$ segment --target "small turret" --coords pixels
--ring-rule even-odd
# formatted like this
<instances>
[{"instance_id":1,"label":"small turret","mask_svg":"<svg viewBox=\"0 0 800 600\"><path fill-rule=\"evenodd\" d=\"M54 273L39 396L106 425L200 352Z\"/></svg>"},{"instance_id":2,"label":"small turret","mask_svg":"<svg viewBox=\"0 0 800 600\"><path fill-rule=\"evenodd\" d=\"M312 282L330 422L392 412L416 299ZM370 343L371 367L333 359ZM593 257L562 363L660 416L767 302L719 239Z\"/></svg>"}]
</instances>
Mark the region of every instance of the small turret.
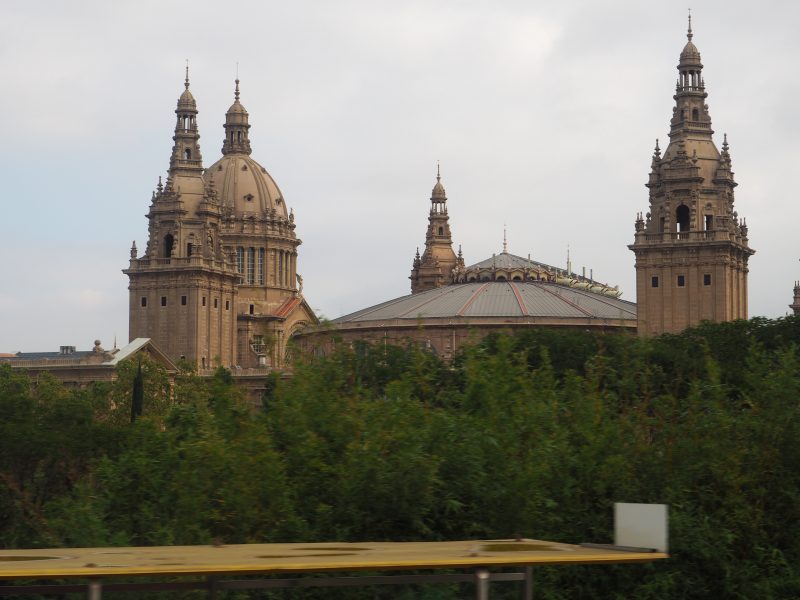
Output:
<instances>
[{"instance_id":1,"label":"small turret","mask_svg":"<svg viewBox=\"0 0 800 600\"><path fill-rule=\"evenodd\" d=\"M235 154L251 155L251 148L248 135L249 127L250 129L248 113L240 101L239 81L238 76L235 82L235 96L234 101L226 113L226 118L224 126L225 132L225 138L222 149L222 155Z\"/></svg>"},{"instance_id":2,"label":"small turret","mask_svg":"<svg viewBox=\"0 0 800 600\"><path fill-rule=\"evenodd\" d=\"M170 176L177 174L198 174L202 172L202 158L200 150L197 117L198 112L196 102L189 88L189 73L187 60L185 79L185 89L179 98L175 112L177 119L173 139L174 143L170 160Z\"/></svg>"},{"instance_id":3,"label":"small turret","mask_svg":"<svg viewBox=\"0 0 800 600\"><path fill-rule=\"evenodd\" d=\"M794 287L794 294L793 303L788 307L792 309L794 315L800 315L800 281L796 281Z\"/></svg>"}]
</instances>

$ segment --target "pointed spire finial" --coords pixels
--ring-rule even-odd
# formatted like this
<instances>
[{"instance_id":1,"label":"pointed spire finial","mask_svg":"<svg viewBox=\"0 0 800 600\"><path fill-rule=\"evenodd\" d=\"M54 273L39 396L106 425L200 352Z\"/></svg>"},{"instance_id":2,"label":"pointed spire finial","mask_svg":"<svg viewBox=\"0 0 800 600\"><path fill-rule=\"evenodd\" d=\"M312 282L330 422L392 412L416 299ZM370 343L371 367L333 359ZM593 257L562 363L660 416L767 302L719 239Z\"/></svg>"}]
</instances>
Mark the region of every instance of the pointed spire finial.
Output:
<instances>
[{"instance_id":1,"label":"pointed spire finial","mask_svg":"<svg viewBox=\"0 0 800 600\"><path fill-rule=\"evenodd\" d=\"M240 96L239 85L240 81L238 78L238 73L235 82L235 101L239 101ZM237 70L238 72L238 67Z\"/></svg>"},{"instance_id":2,"label":"pointed spire finial","mask_svg":"<svg viewBox=\"0 0 800 600\"><path fill-rule=\"evenodd\" d=\"M440 176L440 163L437 159L437 182L439 182L441 177Z\"/></svg>"},{"instance_id":3,"label":"pointed spire finial","mask_svg":"<svg viewBox=\"0 0 800 600\"><path fill-rule=\"evenodd\" d=\"M506 225L504 222L503 239L503 254L507 253L507 234Z\"/></svg>"},{"instance_id":4,"label":"pointed spire finial","mask_svg":"<svg viewBox=\"0 0 800 600\"><path fill-rule=\"evenodd\" d=\"M688 11L688 25L687 38L690 42L692 40L693 36L691 22L691 8L689 8Z\"/></svg>"},{"instance_id":5,"label":"pointed spire finial","mask_svg":"<svg viewBox=\"0 0 800 600\"><path fill-rule=\"evenodd\" d=\"M189 87L189 60L187 57L186 61L185 72L185 88L188 89Z\"/></svg>"}]
</instances>

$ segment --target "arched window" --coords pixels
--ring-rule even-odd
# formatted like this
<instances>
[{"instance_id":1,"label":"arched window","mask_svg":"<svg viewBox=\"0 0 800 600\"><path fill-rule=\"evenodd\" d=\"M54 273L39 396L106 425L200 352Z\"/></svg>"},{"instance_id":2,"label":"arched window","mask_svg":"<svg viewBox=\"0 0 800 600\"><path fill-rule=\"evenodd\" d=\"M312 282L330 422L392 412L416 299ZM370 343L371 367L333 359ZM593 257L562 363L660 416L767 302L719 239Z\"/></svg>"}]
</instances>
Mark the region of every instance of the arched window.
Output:
<instances>
[{"instance_id":1,"label":"arched window","mask_svg":"<svg viewBox=\"0 0 800 600\"><path fill-rule=\"evenodd\" d=\"M164 239L164 258L170 258L172 254L174 243L174 238L171 234L167 234Z\"/></svg>"},{"instance_id":2,"label":"arched window","mask_svg":"<svg viewBox=\"0 0 800 600\"><path fill-rule=\"evenodd\" d=\"M438 230L438 235L443 237L444 233L443 227L439 227Z\"/></svg>"},{"instance_id":3,"label":"arched window","mask_svg":"<svg viewBox=\"0 0 800 600\"><path fill-rule=\"evenodd\" d=\"M237 132L237 142L241 143L242 139L241 138L241 132Z\"/></svg>"},{"instance_id":4,"label":"arched window","mask_svg":"<svg viewBox=\"0 0 800 600\"><path fill-rule=\"evenodd\" d=\"M692 111L692 120L694 121L698 121L699 119L699 110L696 108L695 107Z\"/></svg>"},{"instance_id":5,"label":"arched window","mask_svg":"<svg viewBox=\"0 0 800 600\"><path fill-rule=\"evenodd\" d=\"M185 149L185 159L187 160L191 160L191 149L187 149L189 148Z\"/></svg>"},{"instance_id":6,"label":"arched window","mask_svg":"<svg viewBox=\"0 0 800 600\"><path fill-rule=\"evenodd\" d=\"M676 223L678 232L688 232L690 229L690 211L687 205L682 204L677 208L676 213Z\"/></svg>"}]
</instances>

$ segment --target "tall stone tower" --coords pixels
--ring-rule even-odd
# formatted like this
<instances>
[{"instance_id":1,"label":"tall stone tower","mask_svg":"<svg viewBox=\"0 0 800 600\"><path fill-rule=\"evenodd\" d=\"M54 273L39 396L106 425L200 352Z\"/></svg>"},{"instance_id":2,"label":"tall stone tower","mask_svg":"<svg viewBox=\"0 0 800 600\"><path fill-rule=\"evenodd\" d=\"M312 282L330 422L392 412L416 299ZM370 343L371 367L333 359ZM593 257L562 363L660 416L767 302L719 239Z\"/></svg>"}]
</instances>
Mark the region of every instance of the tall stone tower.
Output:
<instances>
[{"instance_id":1,"label":"tall stone tower","mask_svg":"<svg viewBox=\"0 0 800 600\"><path fill-rule=\"evenodd\" d=\"M454 253L447 209L447 200L445 190L442 184L439 169L437 165L436 183L432 191L429 221L426 237L425 249L421 258L418 249L414 259L410 276L412 293L416 293L433 288L437 288L450 283L453 271L457 266L463 269L464 262L460 252L458 256Z\"/></svg>"},{"instance_id":2,"label":"tall stone tower","mask_svg":"<svg viewBox=\"0 0 800 600\"><path fill-rule=\"evenodd\" d=\"M215 188L203 181L202 157L200 152L196 102L190 91L187 66L185 89L177 102L174 141L166 185L162 185L160 178L147 215L149 222L149 238L145 254L138 258L135 243L132 247L129 268L123 271L129 276L129 338L150 337L170 358L187 360L200 368L209 368L216 364L231 365L235 357L235 318L234 307L238 275L219 243L222 213Z\"/></svg>"},{"instance_id":3,"label":"tall stone tower","mask_svg":"<svg viewBox=\"0 0 800 600\"><path fill-rule=\"evenodd\" d=\"M734 180L726 135L720 154L714 143L699 50L693 43L690 17L686 44L680 56L669 144L662 157L657 140L648 183L650 208L645 217L637 215L634 244L628 246L636 256L638 327L639 335L656 335L667 332L678 332L703 320L724 321L747 318L747 285L748 259L755 251L749 248L747 226L734 210Z\"/></svg>"}]
</instances>

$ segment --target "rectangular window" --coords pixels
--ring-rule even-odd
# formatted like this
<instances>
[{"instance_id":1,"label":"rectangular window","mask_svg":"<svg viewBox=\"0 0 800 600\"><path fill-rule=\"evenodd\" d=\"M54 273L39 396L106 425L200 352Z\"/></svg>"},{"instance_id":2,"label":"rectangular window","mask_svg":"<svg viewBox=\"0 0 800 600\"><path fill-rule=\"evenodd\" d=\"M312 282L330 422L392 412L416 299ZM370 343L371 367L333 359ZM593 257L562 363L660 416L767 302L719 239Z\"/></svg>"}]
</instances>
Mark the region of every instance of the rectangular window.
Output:
<instances>
[{"instance_id":1,"label":"rectangular window","mask_svg":"<svg viewBox=\"0 0 800 600\"><path fill-rule=\"evenodd\" d=\"M710 231L712 229L713 225L713 215L705 215L705 229L706 231Z\"/></svg>"},{"instance_id":2,"label":"rectangular window","mask_svg":"<svg viewBox=\"0 0 800 600\"><path fill-rule=\"evenodd\" d=\"M680 287L684 287L685 285L685 276L683 275L678 275L677 278L677 286Z\"/></svg>"},{"instance_id":3,"label":"rectangular window","mask_svg":"<svg viewBox=\"0 0 800 600\"><path fill-rule=\"evenodd\" d=\"M237 257L237 269L238 273L243 274L244 272L244 247L237 247L236 255Z\"/></svg>"},{"instance_id":4,"label":"rectangular window","mask_svg":"<svg viewBox=\"0 0 800 600\"><path fill-rule=\"evenodd\" d=\"M651 286L654 288L658 288L659 286L659 277L657 276L653 276L651 279Z\"/></svg>"},{"instance_id":5,"label":"rectangular window","mask_svg":"<svg viewBox=\"0 0 800 600\"><path fill-rule=\"evenodd\" d=\"M141 307L146 307L147 305L147 297L141 297Z\"/></svg>"},{"instance_id":6,"label":"rectangular window","mask_svg":"<svg viewBox=\"0 0 800 600\"><path fill-rule=\"evenodd\" d=\"M218 308L218 299L215 298L214 301L214 307L215 309Z\"/></svg>"},{"instance_id":7,"label":"rectangular window","mask_svg":"<svg viewBox=\"0 0 800 600\"><path fill-rule=\"evenodd\" d=\"M254 285L255 251L253 247L249 247L247 253L247 281L248 285Z\"/></svg>"},{"instance_id":8,"label":"rectangular window","mask_svg":"<svg viewBox=\"0 0 800 600\"><path fill-rule=\"evenodd\" d=\"M202 306L205 307L206 305L206 298L204 295L202 298Z\"/></svg>"},{"instance_id":9,"label":"rectangular window","mask_svg":"<svg viewBox=\"0 0 800 600\"><path fill-rule=\"evenodd\" d=\"M255 305L251 304L249 306L249 314L253 315L254 313L254 306Z\"/></svg>"},{"instance_id":10,"label":"rectangular window","mask_svg":"<svg viewBox=\"0 0 800 600\"><path fill-rule=\"evenodd\" d=\"M711 284L711 275L709 274L704 274L703 278L703 282L704 286L710 286Z\"/></svg>"},{"instance_id":11,"label":"rectangular window","mask_svg":"<svg viewBox=\"0 0 800 600\"><path fill-rule=\"evenodd\" d=\"M265 264L265 248L259 248L258 255L258 284L263 286L265 278L265 270L264 272Z\"/></svg>"},{"instance_id":12,"label":"rectangular window","mask_svg":"<svg viewBox=\"0 0 800 600\"><path fill-rule=\"evenodd\" d=\"M225 310L229 310L229 302L230 301L226 300L225 305Z\"/></svg>"},{"instance_id":13,"label":"rectangular window","mask_svg":"<svg viewBox=\"0 0 800 600\"><path fill-rule=\"evenodd\" d=\"M183 295L181 297L181 304L182 306L186 306L187 304L187 296Z\"/></svg>"},{"instance_id":14,"label":"rectangular window","mask_svg":"<svg viewBox=\"0 0 800 600\"><path fill-rule=\"evenodd\" d=\"M163 307L167 306L167 298L166 296L162 296L161 299L161 306Z\"/></svg>"}]
</instances>

